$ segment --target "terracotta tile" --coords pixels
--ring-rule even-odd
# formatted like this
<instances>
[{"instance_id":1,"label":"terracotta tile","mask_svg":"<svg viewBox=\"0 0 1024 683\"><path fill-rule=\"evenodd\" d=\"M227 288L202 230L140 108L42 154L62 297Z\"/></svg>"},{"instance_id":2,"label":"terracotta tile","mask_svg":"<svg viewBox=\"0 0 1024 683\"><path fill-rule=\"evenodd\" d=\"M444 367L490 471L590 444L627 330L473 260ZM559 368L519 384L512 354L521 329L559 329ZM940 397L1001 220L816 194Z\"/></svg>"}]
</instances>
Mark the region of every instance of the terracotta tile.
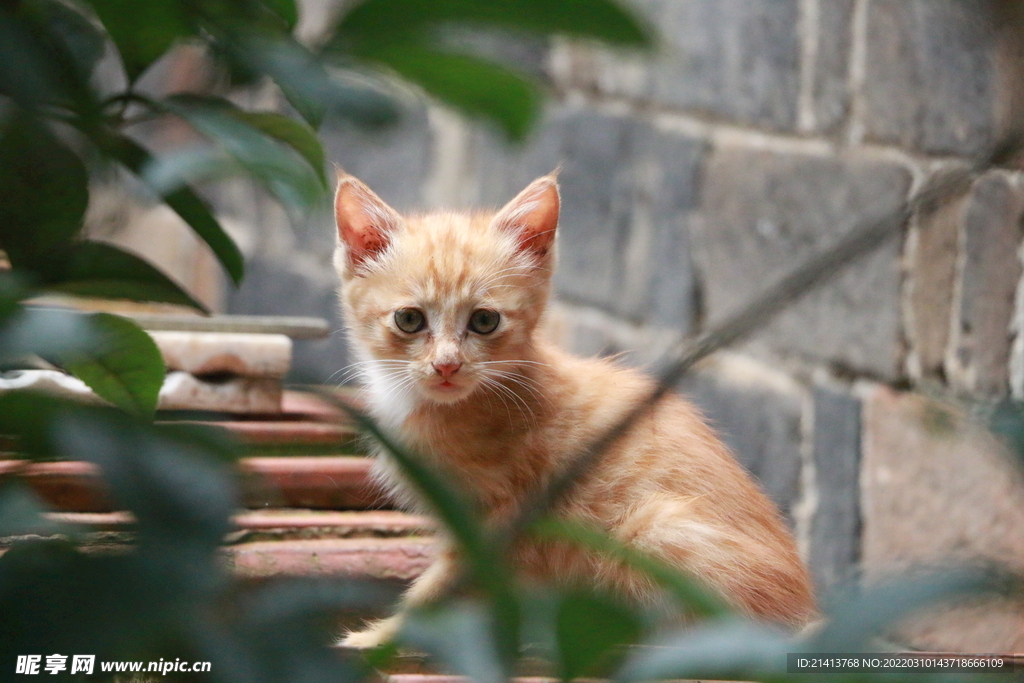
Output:
<instances>
[{"instance_id":1,"label":"terracotta tile","mask_svg":"<svg viewBox=\"0 0 1024 683\"><path fill-rule=\"evenodd\" d=\"M111 510L111 504L105 484L100 475L98 466L87 462L58 462L28 463L18 460L0 461L0 473L15 472L50 506L59 510L67 510L81 512L105 512Z\"/></svg>"},{"instance_id":2,"label":"terracotta tile","mask_svg":"<svg viewBox=\"0 0 1024 683\"><path fill-rule=\"evenodd\" d=\"M311 421L293 421L283 420L239 421L218 421L202 423L227 429L244 442L251 445L289 445L293 444L338 446L351 444L357 440L359 433L351 426L343 424L327 424Z\"/></svg>"},{"instance_id":3,"label":"terracotta tile","mask_svg":"<svg viewBox=\"0 0 1024 683\"><path fill-rule=\"evenodd\" d=\"M280 507L331 509L361 509L387 507L387 502L369 478L371 462L369 458L350 456L337 457L329 456L299 457L247 457L240 462L244 506L253 508ZM17 471L47 504L59 511L90 513L111 511L111 505L97 467L87 462L26 463L18 460L0 461L0 474Z\"/></svg>"},{"instance_id":4,"label":"terracotta tile","mask_svg":"<svg viewBox=\"0 0 1024 683\"><path fill-rule=\"evenodd\" d=\"M407 581L416 577L430 564L435 541L428 538L407 537L403 538L372 538L295 540L245 543L225 548L230 564L237 575L247 578L263 578L273 576L348 576L364 578L383 578Z\"/></svg>"},{"instance_id":5,"label":"terracotta tile","mask_svg":"<svg viewBox=\"0 0 1024 683\"><path fill-rule=\"evenodd\" d=\"M372 482L369 475L371 459L362 457L290 456L286 457L255 457L243 459L240 469L251 476L243 478L243 496L246 507L280 507L354 509L380 507L385 504L380 491Z\"/></svg>"},{"instance_id":6,"label":"terracotta tile","mask_svg":"<svg viewBox=\"0 0 1024 683\"><path fill-rule=\"evenodd\" d=\"M234 516L233 525L241 532L247 531L284 537L300 536L310 533L335 537L364 536L373 535L387 537L428 533L435 527L434 522L426 517L390 510L356 511L329 511L317 510L273 509L271 510L245 511ZM45 514L48 518L58 522L87 527L100 531L128 531L135 521L129 512L54 512Z\"/></svg>"}]
</instances>

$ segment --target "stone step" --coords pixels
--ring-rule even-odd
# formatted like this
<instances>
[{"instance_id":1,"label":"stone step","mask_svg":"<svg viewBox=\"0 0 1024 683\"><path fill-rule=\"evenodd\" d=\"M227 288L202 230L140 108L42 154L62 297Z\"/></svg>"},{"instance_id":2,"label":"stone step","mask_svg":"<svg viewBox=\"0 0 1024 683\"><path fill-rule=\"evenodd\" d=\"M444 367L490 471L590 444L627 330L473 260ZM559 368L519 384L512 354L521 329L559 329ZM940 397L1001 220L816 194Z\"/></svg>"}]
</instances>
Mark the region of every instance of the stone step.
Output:
<instances>
[{"instance_id":1,"label":"stone step","mask_svg":"<svg viewBox=\"0 0 1024 683\"><path fill-rule=\"evenodd\" d=\"M392 580L405 583L416 577L430 564L435 545L431 522L426 518L394 511L334 512L291 510L270 510L241 512L232 519L238 530L229 535L223 550L228 564L240 578L258 580L264 579L326 576ZM85 548L106 549L132 543L134 519L127 512L108 513L49 513L48 518L68 524L87 526ZM6 549L0 544L0 555Z\"/></svg>"},{"instance_id":2,"label":"stone step","mask_svg":"<svg viewBox=\"0 0 1024 683\"><path fill-rule=\"evenodd\" d=\"M325 319L316 317L280 316L258 316L219 314L214 316L184 315L119 311L118 314L130 318L147 331L186 331L216 333L235 333L280 334L296 339L315 339L327 337L330 332L330 325Z\"/></svg>"},{"instance_id":3,"label":"stone step","mask_svg":"<svg viewBox=\"0 0 1024 683\"><path fill-rule=\"evenodd\" d=\"M398 580L406 583L419 575L431 562L436 541L431 537L408 536L388 538L373 537L304 539L249 542L226 546L225 550L231 567L238 576L249 579L261 579L281 577L340 576Z\"/></svg>"},{"instance_id":4,"label":"stone step","mask_svg":"<svg viewBox=\"0 0 1024 683\"><path fill-rule=\"evenodd\" d=\"M361 450L360 433L342 411L315 395L293 391L284 391L281 400L281 412L272 414L239 415L226 418L221 414L212 414L206 419L190 419L189 414L185 414L185 419L172 419L183 414L167 413L162 414L163 420L180 423L209 425L226 429L251 451L309 452L312 448L326 453L357 452ZM358 405L355 393L347 389L341 389L336 392L341 398Z\"/></svg>"},{"instance_id":5,"label":"stone step","mask_svg":"<svg viewBox=\"0 0 1024 683\"><path fill-rule=\"evenodd\" d=\"M210 425L227 429L245 445L255 447L275 446L282 447L292 446L301 447L342 448L354 448L358 444L359 433L352 425L331 423L308 420L238 420L224 421L199 421L185 420L181 423Z\"/></svg>"},{"instance_id":6,"label":"stone step","mask_svg":"<svg viewBox=\"0 0 1024 683\"><path fill-rule=\"evenodd\" d=\"M229 540L233 543L270 540L284 540L325 538L388 537L422 535L432 532L435 525L429 518L393 510L346 511L287 509L268 509L264 510L243 510L232 518L234 529ZM46 512L46 518L59 523L85 527L98 532L131 532L135 521L129 512Z\"/></svg>"},{"instance_id":7,"label":"stone step","mask_svg":"<svg viewBox=\"0 0 1024 683\"><path fill-rule=\"evenodd\" d=\"M281 507L354 510L387 507L387 503L370 478L371 459L359 456L292 456L288 457L253 457L240 459L243 505L250 508ZM32 462L21 460L1 460L0 474L19 474L48 505L56 510L68 512L109 512L113 508L97 466L87 462Z\"/></svg>"}]
</instances>

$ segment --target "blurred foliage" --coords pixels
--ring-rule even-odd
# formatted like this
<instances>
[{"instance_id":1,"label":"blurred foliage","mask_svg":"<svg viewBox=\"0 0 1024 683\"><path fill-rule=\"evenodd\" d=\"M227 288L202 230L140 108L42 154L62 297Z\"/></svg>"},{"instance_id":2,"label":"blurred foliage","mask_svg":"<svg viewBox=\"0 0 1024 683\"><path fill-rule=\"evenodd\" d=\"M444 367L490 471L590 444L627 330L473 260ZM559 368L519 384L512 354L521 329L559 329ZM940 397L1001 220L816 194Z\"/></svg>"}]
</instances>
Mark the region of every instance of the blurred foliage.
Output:
<instances>
[{"instance_id":1,"label":"blurred foliage","mask_svg":"<svg viewBox=\"0 0 1024 683\"><path fill-rule=\"evenodd\" d=\"M956 681L991 680L991 675L972 673L809 674L787 672L787 653L875 653L887 647L883 638L908 618L948 601L1018 599L1024 594L1022 579L995 567L964 567L923 571L866 587L849 586L831 596L816 626L796 635L743 617L687 575L592 528L550 515L538 519L524 533L529 540L569 543L647 574L664 590L665 603L651 608L621 601L622 597L594 590L525 586L514 583L509 571L508 552L521 539L483 528L459 491L447 483L458 478L423 467L420 460L392 440L357 410L340 402L393 456L403 474L448 530L468 560L458 588L440 602L412 611L397 637L397 645L433 655L445 669L484 683L498 683L514 673L522 655L539 658L562 680L599 676L622 682L683 679L801 681ZM369 661L386 669L397 651L392 643L369 655Z\"/></svg>"},{"instance_id":2,"label":"blurred foliage","mask_svg":"<svg viewBox=\"0 0 1024 683\"><path fill-rule=\"evenodd\" d=\"M218 554L239 497L231 466L239 451L223 434L183 424L152 424L164 367L152 340L132 323L112 315L32 307L25 300L50 292L203 306L169 278L136 255L81 236L91 180L113 168L136 177L193 228L236 284L244 275L241 253L191 184L237 174L256 180L299 216L324 201L330 187L316 130L329 117L341 117L362 126L388 125L402 110L383 75L395 74L466 114L487 120L517 141L537 118L542 89L531 77L507 65L456 49L444 39L446 29L562 34L639 48L652 42L643 26L610 0L364 0L333 20L323 44L306 46L292 37L299 18L294 0L0 0L0 247L12 267L0 270L0 370L45 361L80 378L113 407L89 407L26 392L0 394L0 432L24 459L83 460L99 466L117 508L131 511L136 521L134 544L111 553L82 549L78 531L44 518L45 505L13 473L0 477L0 536L35 536L15 543L0 558L0 679L12 678L17 654L96 654L98 660L190 659L213 662L209 675L188 674L187 680L256 682L361 680L368 676L366 661L329 649L338 614L378 610L396 596L381 585L348 581L294 581L241 589ZM1008 590L1006 581L984 572L935 576L852 597L833 611L829 625L802 642L741 619L685 576L592 530L545 517L525 531L548 541L573 543L649 573L675 603L671 611L704 617L698 626L681 630L666 610L643 610L595 592L517 586L506 560L513 539L484 528L448 476L427 469L360 415L364 428L380 438L444 524L467 562L457 594L411 615L398 641L424 649L453 669L485 682L504 680L524 652L547 660L562 679L604 674L628 681L656 678L785 678L785 652L818 648L856 649L913 609L945 597ZM197 50L224 87L216 92L152 95L139 81L182 46ZM165 119L187 122L201 142L156 153L138 141L135 125ZM226 97L231 87L269 84L278 89L297 115L244 109ZM659 647L624 649L624 645L645 641ZM367 657L385 663L391 649Z\"/></svg>"},{"instance_id":3,"label":"blurred foliage","mask_svg":"<svg viewBox=\"0 0 1024 683\"><path fill-rule=\"evenodd\" d=\"M1005 399L990 408L987 412L988 423L993 432L1002 438L1006 444L1019 460L1020 464L1024 466L1024 401L1009 399Z\"/></svg>"}]
</instances>

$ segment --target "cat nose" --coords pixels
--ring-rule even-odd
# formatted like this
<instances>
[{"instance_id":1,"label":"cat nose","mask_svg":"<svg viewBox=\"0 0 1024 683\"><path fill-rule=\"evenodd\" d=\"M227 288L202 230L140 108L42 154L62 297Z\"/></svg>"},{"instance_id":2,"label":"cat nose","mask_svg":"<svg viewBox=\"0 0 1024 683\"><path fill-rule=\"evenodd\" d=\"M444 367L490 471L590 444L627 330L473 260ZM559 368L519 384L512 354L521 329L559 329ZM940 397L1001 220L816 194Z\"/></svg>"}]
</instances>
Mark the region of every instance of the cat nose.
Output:
<instances>
[{"instance_id":1,"label":"cat nose","mask_svg":"<svg viewBox=\"0 0 1024 683\"><path fill-rule=\"evenodd\" d=\"M461 368L462 364L461 362L455 362L451 363L433 363L433 366L438 374L440 374L446 380L452 376Z\"/></svg>"}]
</instances>

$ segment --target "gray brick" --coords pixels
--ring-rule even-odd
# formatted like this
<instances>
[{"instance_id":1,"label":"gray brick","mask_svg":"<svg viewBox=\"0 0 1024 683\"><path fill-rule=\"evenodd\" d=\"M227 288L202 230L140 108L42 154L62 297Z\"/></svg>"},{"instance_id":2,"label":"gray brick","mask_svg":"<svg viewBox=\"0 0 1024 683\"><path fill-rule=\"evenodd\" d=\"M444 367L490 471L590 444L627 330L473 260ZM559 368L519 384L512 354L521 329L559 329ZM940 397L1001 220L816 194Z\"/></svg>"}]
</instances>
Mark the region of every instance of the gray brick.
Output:
<instances>
[{"instance_id":1,"label":"gray brick","mask_svg":"<svg viewBox=\"0 0 1024 683\"><path fill-rule=\"evenodd\" d=\"M863 95L865 131L869 139L937 153L975 153L995 137L997 111L997 43L989 0L871 0L868 7L867 58Z\"/></svg>"},{"instance_id":2,"label":"gray brick","mask_svg":"<svg viewBox=\"0 0 1024 683\"><path fill-rule=\"evenodd\" d=\"M718 322L760 294L767 286L834 241L858 221L885 215L902 201L909 187L910 176L901 166L855 157L831 158L722 147L713 154L703 180L700 221L695 221L695 256L700 273L708 324ZM896 377L901 373L900 294L900 243L895 238L795 303L750 342L750 349L759 353L785 352L885 377Z\"/></svg>"},{"instance_id":3,"label":"gray brick","mask_svg":"<svg viewBox=\"0 0 1024 683\"><path fill-rule=\"evenodd\" d=\"M657 103L723 116L741 122L788 130L794 128L799 90L799 0L661 0L645 2L654 24L661 32L666 44L663 56L654 68L650 94Z\"/></svg>"},{"instance_id":4,"label":"gray brick","mask_svg":"<svg viewBox=\"0 0 1024 683\"><path fill-rule=\"evenodd\" d=\"M920 394L897 392L881 384L864 391L863 457L861 479L863 533L861 561L866 581L880 580L921 567L950 566L1001 566L1018 573L1024 565L1024 479L1001 445L980 423L943 402L929 400ZM1020 604L1001 595L995 602L972 603L970 608L933 610L903 625L893 637L899 642L933 651L977 652L987 648L1019 652L1024 645Z\"/></svg>"},{"instance_id":5,"label":"gray brick","mask_svg":"<svg viewBox=\"0 0 1024 683\"><path fill-rule=\"evenodd\" d=\"M362 180L386 201L400 211L424 208L423 187L431 170L434 139L428 122L426 109L422 106L405 110L401 121L397 125L376 131L369 131L341 123L336 123L320 131L327 159Z\"/></svg>"},{"instance_id":6,"label":"gray brick","mask_svg":"<svg viewBox=\"0 0 1024 683\"><path fill-rule=\"evenodd\" d=\"M849 109L849 57L851 52L853 0L818 0L817 52L813 70L812 95L815 117L815 129L826 132L836 131L844 122Z\"/></svg>"},{"instance_id":7,"label":"gray brick","mask_svg":"<svg viewBox=\"0 0 1024 683\"><path fill-rule=\"evenodd\" d=\"M813 392L814 410L813 461L817 504L810 525L810 541L809 564L819 591L853 578L860 560L861 547L860 536L861 532L860 485L859 476L861 456L861 405L858 399L838 390L816 387Z\"/></svg>"},{"instance_id":8,"label":"gray brick","mask_svg":"<svg viewBox=\"0 0 1024 683\"><path fill-rule=\"evenodd\" d=\"M911 265L909 282L910 310L907 333L912 349L917 374L925 378L940 379L944 370L946 352L949 341L960 230L966 199L962 197L924 211L915 218L917 242Z\"/></svg>"},{"instance_id":9,"label":"gray brick","mask_svg":"<svg viewBox=\"0 0 1024 683\"><path fill-rule=\"evenodd\" d=\"M993 172L975 182L963 215L964 247L960 300L957 307L954 331L954 353L947 368L951 381L962 388L988 396L1002 396L1008 392L1008 368L1011 340L1010 324L1013 313L1016 288L1021 276L1021 266L1018 253L1021 243L1024 212L1024 193L1003 173Z\"/></svg>"},{"instance_id":10,"label":"gray brick","mask_svg":"<svg viewBox=\"0 0 1024 683\"><path fill-rule=\"evenodd\" d=\"M689 138L656 130L645 123L583 110L558 110L552 113L526 149L512 150L489 138L481 139L480 170L480 204L501 205L534 178L562 163L560 179L562 202L556 287L559 296L574 302L595 305L637 323L650 322L688 332L694 316L693 274L690 259L687 220L696 203L698 175L706 145Z\"/></svg>"},{"instance_id":11,"label":"gray brick","mask_svg":"<svg viewBox=\"0 0 1024 683\"><path fill-rule=\"evenodd\" d=\"M671 108L779 130L792 130L796 124L800 79L799 0L637 0L634 5L658 34L658 49L650 59L607 51L573 51L567 80L577 87L654 103Z\"/></svg>"},{"instance_id":12,"label":"gray brick","mask_svg":"<svg viewBox=\"0 0 1024 683\"><path fill-rule=\"evenodd\" d=\"M707 149L704 144L691 139L646 128L638 137L638 166L648 174L647 183L637 198L638 214L649 218L647 248L640 251L641 262L632 269L632 280L638 289L633 317L640 315L642 322L689 333L696 320L697 314L695 275L693 267L689 220L697 206L699 174Z\"/></svg>"},{"instance_id":13,"label":"gray brick","mask_svg":"<svg viewBox=\"0 0 1024 683\"><path fill-rule=\"evenodd\" d=\"M784 390L750 376L737 377L735 372L723 372L713 366L692 372L682 382L680 389L700 407L709 421L745 468L757 479L765 491L779 507L792 527L793 508L800 495L802 395L796 390Z\"/></svg>"},{"instance_id":14,"label":"gray brick","mask_svg":"<svg viewBox=\"0 0 1024 683\"><path fill-rule=\"evenodd\" d=\"M631 172L629 163L637 124L632 121L588 113L564 119L560 136L563 170L560 179L560 187L565 199L556 284L559 293L573 300L611 307L622 291L624 273L622 256L628 241L636 179Z\"/></svg>"}]
</instances>

